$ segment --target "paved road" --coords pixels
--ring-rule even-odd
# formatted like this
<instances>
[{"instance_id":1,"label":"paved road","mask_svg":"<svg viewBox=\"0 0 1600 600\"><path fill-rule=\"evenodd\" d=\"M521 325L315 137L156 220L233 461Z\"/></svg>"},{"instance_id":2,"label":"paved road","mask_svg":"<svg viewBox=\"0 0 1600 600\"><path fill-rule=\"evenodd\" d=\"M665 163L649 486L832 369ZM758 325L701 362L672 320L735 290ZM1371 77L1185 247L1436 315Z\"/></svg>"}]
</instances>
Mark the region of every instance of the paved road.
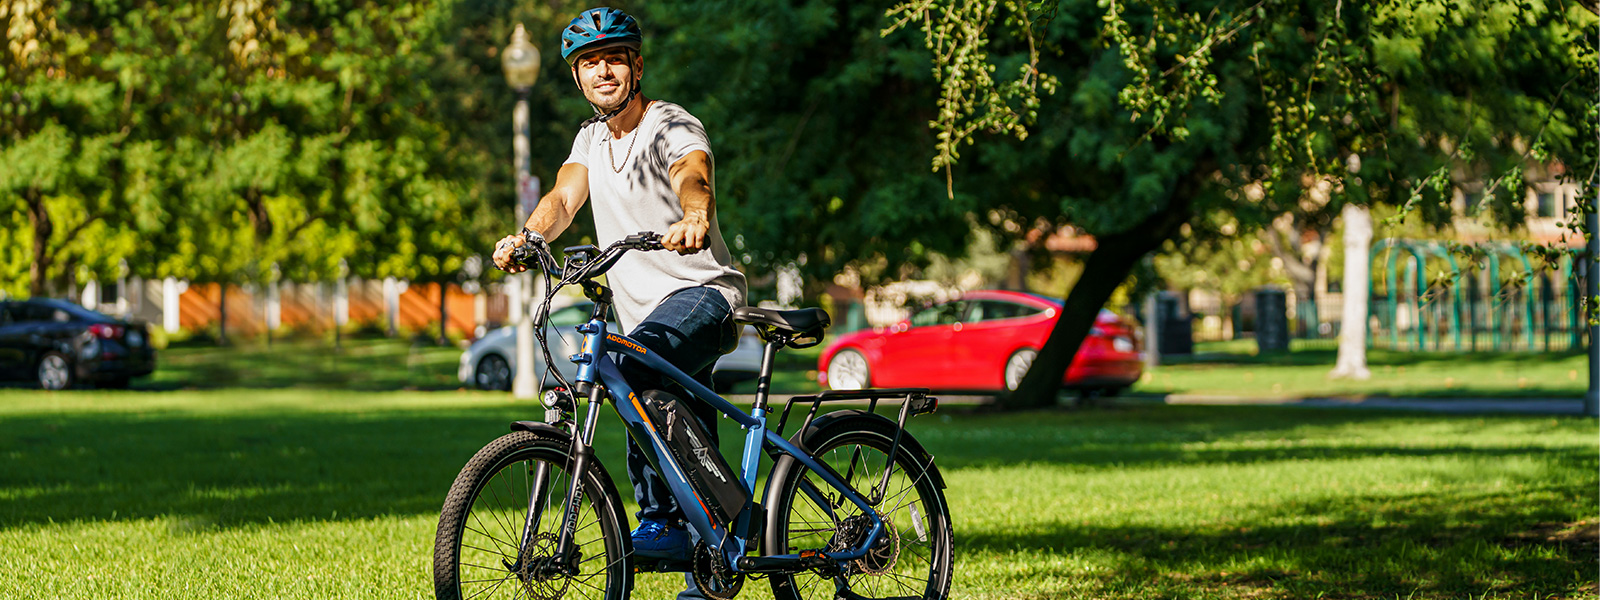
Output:
<instances>
[{"instance_id":1,"label":"paved road","mask_svg":"<svg viewBox=\"0 0 1600 600\"><path fill-rule=\"evenodd\" d=\"M1370 397L1275 398L1174 394L1159 398L1163 403L1171 405L1258 405L1391 410L1404 410L1451 413L1575 414L1582 414L1584 401L1580 398L1428 398Z\"/></svg>"},{"instance_id":2,"label":"paved road","mask_svg":"<svg viewBox=\"0 0 1600 600\"><path fill-rule=\"evenodd\" d=\"M1295 407L1397 410L1469 414L1487 413L1577 415L1582 414L1583 402L1582 398L1446 398L1362 397L1358 396L1302 398L1298 397L1265 397L1177 394L1161 396L1133 394L1125 397L1103 398L1098 401L1108 404L1154 402L1171 405L1291 406ZM943 406L992 404L995 400L993 396L941 394L935 393ZM774 394L769 404L780 408L792 395ZM737 403L749 403L754 401L754 395L735 395L728 398ZM866 401L850 402L865 405Z\"/></svg>"}]
</instances>

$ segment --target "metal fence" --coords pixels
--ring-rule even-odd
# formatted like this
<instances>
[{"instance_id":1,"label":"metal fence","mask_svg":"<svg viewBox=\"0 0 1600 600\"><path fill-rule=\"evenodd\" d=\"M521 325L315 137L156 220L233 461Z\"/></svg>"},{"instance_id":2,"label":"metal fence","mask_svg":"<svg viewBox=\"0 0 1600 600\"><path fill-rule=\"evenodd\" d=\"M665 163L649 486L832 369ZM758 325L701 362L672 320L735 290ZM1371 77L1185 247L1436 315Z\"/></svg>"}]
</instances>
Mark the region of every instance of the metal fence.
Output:
<instances>
[{"instance_id":1,"label":"metal fence","mask_svg":"<svg viewBox=\"0 0 1600 600\"><path fill-rule=\"evenodd\" d=\"M1372 251L1374 282L1368 299L1368 347L1407 351L1524 351L1557 352L1586 348L1587 324L1583 309L1584 265L1569 252L1549 261L1532 259L1519 245L1501 243L1464 246L1425 241L1383 240ZM1254 338L1258 329L1255 293L1248 293L1230 301L1215 293L1186 293L1184 300L1195 343ZM1341 329L1344 295L1335 291L1312 300L1298 298L1288 304L1288 326L1292 349L1336 349Z\"/></svg>"},{"instance_id":2,"label":"metal fence","mask_svg":"<svg viewBox=\"0 0 1600 600\"><path fill-rule=\"evenodd\" d=\"M1460 351L1564 351L1585 347L1586 325L1582 308L1582 291L1585 285L1582 263L1566 253L1553 264L1535 263L1517 246L1506 244L1486 244L1475 247L1472 261L1459 261L1454 253L1434 244L1402 241L1379 245L1373 259L1386 261L1382 285L1375 285L1370 309L1369 344L1374 347L1402 350Z\"/></svg>"}]
</instances>

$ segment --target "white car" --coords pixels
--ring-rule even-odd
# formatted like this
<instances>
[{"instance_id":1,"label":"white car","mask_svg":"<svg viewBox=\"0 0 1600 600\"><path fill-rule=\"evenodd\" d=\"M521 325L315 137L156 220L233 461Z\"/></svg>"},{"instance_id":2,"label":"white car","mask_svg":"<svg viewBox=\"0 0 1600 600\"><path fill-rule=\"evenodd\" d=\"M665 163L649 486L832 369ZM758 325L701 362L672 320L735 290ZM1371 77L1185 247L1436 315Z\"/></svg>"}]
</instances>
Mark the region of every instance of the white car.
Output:
<instances>
[{"instance_id":1,"label":"white car","mask_svg":"<svg viewBox=\"0 0 1600 600\"><path fill-rule=\"evenodd\" d=\"M492 330L471 344L462 354L458 371L460 381L484 390L510 390L515 372L516 350L516 333L514 325ZM579 302L550 312L549 318L551 326L548 330L551 357L556 361L558 371L570 381L576 374L577 367L567 359L580 350L581 338L575 327L589 319L594 304L587 302ZM736 383L758 378L763 352L763 344L750 327L746 326L735 350L719 359L713 369L713 391L726 394ZM535 376L543 381L546 374L545 358L535 342ZM620 327L613 321L608 327L615 332ZM548 383L555 383L552 376Z\"/></svg>"}]
</instances>

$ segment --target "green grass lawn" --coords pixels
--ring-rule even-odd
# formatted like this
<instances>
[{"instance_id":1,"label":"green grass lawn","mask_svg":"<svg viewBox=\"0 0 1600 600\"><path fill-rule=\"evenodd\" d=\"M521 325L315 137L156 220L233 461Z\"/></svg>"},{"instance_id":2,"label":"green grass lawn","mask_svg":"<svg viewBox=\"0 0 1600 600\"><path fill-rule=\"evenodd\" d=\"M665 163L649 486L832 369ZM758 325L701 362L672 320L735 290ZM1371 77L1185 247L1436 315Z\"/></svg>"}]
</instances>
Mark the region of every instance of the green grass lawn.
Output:
<instances>
[{"instance_id":1,"label":"green grass lawn","mask_svg":"<svg viewBox=\"0 0 1600 600\"><path fill-rule=\"evenodd\" d=\"M945 410L913 421L912 430L934 454L947 479L956 537L955 598L1560 598L1595 597L1595 535L1573 533L1597 523L1600 431L1592 419L1539 417L1473 417L1253 407L1142 406L1007 414ZM506 431L506 422L539 414L499 393L229 389L50 393L0 389L0 598L431 598L430 551L439 506L455 473L476 448ZM623 474L620 428L608 418L596 442L613 475ZM666 599L681 581L670 575L641 575L635 598ZM741 598L771 597L760 581L747 585ZM734 450L736 431L724 426L725 449Z\"/></svg>"},{"instance_id":2,"label":"green grass lawn","mask_svg":"<svg viewBox=\"0 0 1600 600\"><path fill-rule=\"evenodd\" d=\"M1372 378L1366 381L1327 379L1336 354L1332 349L1307 348L1284 354L1256 356L1251 340L1200 344L1192 357L1171 357L1132 388L1133 393L1250 396L1272 396L1559 397L1581 397L1588 383L1584 354L1505 352L1456 353L1369 351ZM258 343L225 348L199 344L162 350L155 375L135 382L136 388L157 390L254 388L259 389L299 388L378 391L389 390L455 390L462 386L456 374L460 348L379 338L347 340L340 351L322 342L282 342L270 347ZM821 346L802 350L786 349L778 354L773 390L779 393L796 394L817 392L816 372ZM747 394L755 392L754 380L737 385L733 393Z\"/></svg>"},{"instance_id":3,"label":"green grass lawn","mask_svg":"<svg viewBox=\"0 0 1600 600\"><path fill-rule=\"evenodd\" d=\"M1163 365L1148 372L1132 391L1148 393L1256 396L1342 396L1347 395L1437 397L1581 397L1589 385L1586 357L1582 352L1545 353L1529 352L1479 352L1473 353L1407 352L1373 349L1367 353L1372 377L1366 381L1330 380L1327 376L1337 358L1335 349L1305 349L1283 354L1255 356L1253 342L1249 340L1197 345L1196 356L1169 358Z\"/></svg>"},{"instance_id":4,"label":"green grass lawn","mask_svg":"<svg viewBox=\"0 0 1600 600\"><path fill-rule=\"evenodd\" d=\"M409 342L401 339L367 338L344 340L341 349L320 341L282 341L270 346L255 340L240 345L224 347L201 343L170 347L158 352L158 367L152 376L134 381L134 387L144 389L298 388L326 388L347 390L456 389L462 385L457 378L457 366L463 349L424 341Z\"/></svg>"}]
</instances>

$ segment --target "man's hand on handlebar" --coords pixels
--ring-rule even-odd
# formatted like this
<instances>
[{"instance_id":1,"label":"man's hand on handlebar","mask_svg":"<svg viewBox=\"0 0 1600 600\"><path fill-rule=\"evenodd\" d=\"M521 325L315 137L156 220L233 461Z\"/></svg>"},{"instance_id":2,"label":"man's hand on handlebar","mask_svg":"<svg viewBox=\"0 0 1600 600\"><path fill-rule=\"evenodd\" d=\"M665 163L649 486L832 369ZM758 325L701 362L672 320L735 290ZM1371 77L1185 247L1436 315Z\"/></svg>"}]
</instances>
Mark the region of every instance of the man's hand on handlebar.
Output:
<instances>
[{"instance_id":1,"label":"man's hand on handlebar","mask_svg":"<svg viewBox=\"0 0 1600 600\"><path fill-rule=\"evenodd\" d=\"M703 215L691 212L678 222L671 225L661 241L664 248L684 255L696 253L705 248L710 226L709 221Z\"/></svg>"},{"instance_id":2,"label":"man's hand on handlebar","mask_svg":"<svg viewBox=\"0 0 1600 600\"><path fill-rule=\"evenodd\" d=\"M524 228L522 232L507 236L497 243L492 257L495 267L510 273L518 273L529 270L530 266L518 260L519 249L530 243L535 245L533 250L538 251L538 247L547 245L544 239L540 234Z\"/></svg>"}]
</instances>

